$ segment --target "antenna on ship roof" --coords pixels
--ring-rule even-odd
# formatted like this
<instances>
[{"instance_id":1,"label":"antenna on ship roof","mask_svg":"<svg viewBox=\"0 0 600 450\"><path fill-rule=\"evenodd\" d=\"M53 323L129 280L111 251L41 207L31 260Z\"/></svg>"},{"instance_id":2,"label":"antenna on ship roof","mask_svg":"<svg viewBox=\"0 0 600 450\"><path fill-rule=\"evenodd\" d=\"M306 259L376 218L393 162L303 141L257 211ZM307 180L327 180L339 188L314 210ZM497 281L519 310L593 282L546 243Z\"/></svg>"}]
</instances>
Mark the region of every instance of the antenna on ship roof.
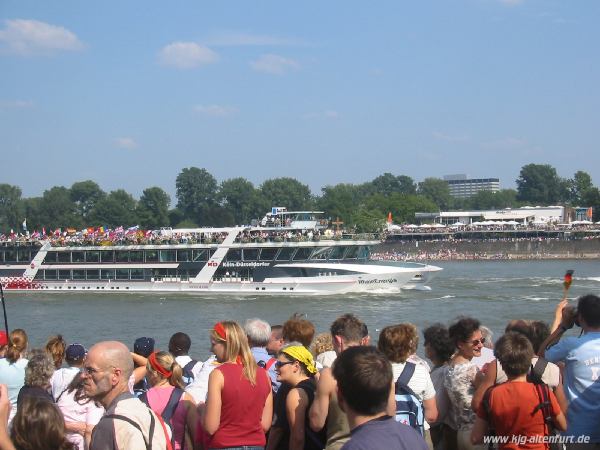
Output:
<instances>
[{"instance_id":1,"label":"antenna on ship roof","mask_svg":"<svg viewBox=\"0 0 600 450\"><path fill-rule=\"evenodd\" d=\"M4 321L7 339L10 335L9 334L7 319L7 316L5 302L3 289L2 284L2 282L0 282L0 301L2 304L4 319Z\"/></svg>"}]
</instances>

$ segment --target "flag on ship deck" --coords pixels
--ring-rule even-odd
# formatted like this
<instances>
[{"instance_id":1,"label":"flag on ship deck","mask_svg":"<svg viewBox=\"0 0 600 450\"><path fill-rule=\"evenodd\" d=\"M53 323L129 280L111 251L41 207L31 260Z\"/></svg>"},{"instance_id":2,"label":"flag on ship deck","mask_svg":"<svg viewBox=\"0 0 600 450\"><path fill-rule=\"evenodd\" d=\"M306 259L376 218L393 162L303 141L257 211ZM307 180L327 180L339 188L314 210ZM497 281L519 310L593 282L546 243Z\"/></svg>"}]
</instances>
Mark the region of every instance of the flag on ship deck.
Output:
<instances>
[{"instance_id":1,"label":"flag on ship deck","mask_svg":"<svg viewBox=\"0 0 600 450\"><path fill-rule=\"evenodd\" d=\"M27 225L26 218L25 218L22 224L22 227L24 231L27 231Z\"/></svg>"}]
</instances>

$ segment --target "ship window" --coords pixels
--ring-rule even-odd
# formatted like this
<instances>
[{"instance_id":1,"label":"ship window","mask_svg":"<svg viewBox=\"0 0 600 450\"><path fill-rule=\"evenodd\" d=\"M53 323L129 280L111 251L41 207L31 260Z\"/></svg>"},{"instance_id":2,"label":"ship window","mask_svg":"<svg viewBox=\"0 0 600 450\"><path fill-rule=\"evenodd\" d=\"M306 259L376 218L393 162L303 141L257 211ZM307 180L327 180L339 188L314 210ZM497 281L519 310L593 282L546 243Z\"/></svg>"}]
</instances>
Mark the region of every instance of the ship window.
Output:
<instances>
[{"instance_id":1,"label":"ship window","mask_svg":"<svg viewBox=\"0 0 600 450\"><path fill-rule=\"evenodd\" d=\"M195 261L207 261L208 259L208 251L205 249L196 249L192 250L192 260Z\"/></svg>"},{"instance_id":2,"label":"ship window","mask_svg":"<svg viewBox=\"0 0 600 450\"><path fill-rule=\"evenodd\" d=\"M101 262L104 263L110 263L114 262L114 251L110 250L112 251L102 251L101 254Z\"/></svg>"},{"instance_id":3,"label":"ship window","mask_svg":"<svg viewBox=\"0 0 600 450\"><path fill-rule=\"evenodd\" d=\"M354 247L349 247L347 252L345 256L345 259L356 259L358 254L359 248L358 246L352 246Z\"/></svg>"},{"instance_id":4,"label":"ship window","mask_svg":"<svg viewBox=\"0 0 600 450\"><path fill-rule=\"evenodd\" d=\"M115 275L115 271L112 269L106 270L102 269L104 270L101 270L101 278L104 279L114 279Z\"/></svg>"},{"instance_id":5,"label":"ship window","mask_svg":"<svg viewBox=\"0 0 600 450\"><path fill-rule=\"evenodd\" d=\"M68 263L71 262L70 259L70 252L59 252L58 255L58 262L64 263Z\"/></svg>"},{"instance_id":6,"label":"ship window","mask_svg":"<svg viewBox=\"0 0 600 450\"><path fill-rule=\"evenodd\" d=\"M343 258L344 252L346 248L345 246L335 246L337 247L333 247L331 254L330 253L329 259L336 260L344 259Z\"/></svg>"},{"instance_id":7,"label":"ship window","mask_svg":"<svg viewBox=\"0 0 600 450\"><path fill-rule=\"evenodd\" d=\"M0 262L4 262L4 252L2 251L0 251Z\"/></svg>"},{"instance_id":8,"label":"ship window","mask_svg":"<svg viewBox=\"0 0 600 450\"><path fill-rule=\"evenodd\" d=\"M370 252L370 250L368 246L360 246L359 249L358 255L358 259L368 259Z\"/></svg>"},{"instance_id":9,"label":"ship window","mask_svg":"<svg viewBox=\"0 0 600 450\"><path fill-rule=\"evenodd\" d=\"M143 256L144 258L143 251L137 250L135 251L130 251L129 254L129 261L132 262L143 262Z\"/></svg>"},{"instance_id":10,"label":"ship window","mask_svg":"<svg viewBox=\"0 0 600 450\"><path fill-rule=\"evenodd\" d=\"M85 278L85 270L73 270L73 279L78 280L86 279Z\"/></svg>"},{"instance_id":11,"label":"ship window","mask_svg":"<svg viewBox=\"0 0 600 450\"><path fill-rule=\"evenodd\" d=\"M116 272L116 279L121 280L125 280L129 279L129 270L127 269L117 269Z\"/></svg>"},{"instance_id":12,"label":"ship window","mask_svg":"<svg viewBox=\"0 0 600 450\"><path fill-rule=\"evenodd\" d=\"M100 258L100 254L99 251L87 251L86 254L86 262L95 262L95 263L99 262Z\"/></svg>"},{"instance_id":13,"label":"ship window","mask_svg":"<svg viewBox=\"0 0 600 450\"><path fill-rule=\"evenodd\" d=\"M145 258L146 262L157 262L158 260L158 252L155 250L147 250L145 253Z\"/></svg>"},{"instance_id":14,"label":"ship window","mask_svg":"<svg viewBox=\"0 0 600 450\"><path fill-rule=\"evenodd\" d=\"M327 260L333 248L329 247L319 247L321 248L316 248L310 258L310 259L317 260Z\"/></svg>"},{"instance_id":15,"label":"ship window","mask_svg":"<svg viewBox=\"0 0 600 450\"><path fill-rule=\"evenodd\" d=\"M27 262L31 261L31 253L29 249L18 249L17 253L18 261L21 262Z\"/></svg>"},{"instance_id":16,"label":"ship window","mask_svg":"<svg viewBox=\"0 0 600 450\"><path fill-rule=\"evenodd\" d=\"M49 280L53 280L57 279L57 270L45 270L44 273L44 279Z\"/></svg>"},{"instance_id":17,"label":"ship window","mask_svg":"<svg viewBox=\"0 0 600 450\"><path fill-rule=\"evenodd\" d=\"M124 263L129 262L129 252L127 251L116 251L115 254L115 262L120 263Z\"/></svg>"},{"instance_id":18,"label":"ship window","mask_svg":"<svg viewBox=\"0 0 600 450\"><path fill-rule=\"evenodd\" d=\"M225 257L225 261L241 261L241 249L229 249Z\"/></svg>"},{"instance_id":19,"label":"ship window","mask_svg":"<svg viewBox=\"0 0 600 450\"><path fill-rule=\"evenodd\" d=\"M305 260L307 260L312 252L313 248L309 247L301 247L303 248L299 248L293 258L294 261Z\"/></svg>"},{"instance_id":20,"label":"ship window","mask_svg":"<svg viewBox=\"0 0 600 450\"><path fill-rule=\"evenodd\" d=\"M243 252L243 259L246 261L254 261L258 260L258 249L244 249Z\"/></svg>"},{"instance_id":21,"label":"ship window","mask_svg":"<svg viewBox=\"0 0 600 450\"><path fill-rule=\"evenodd\" d=\"M58 278L61 279L70 279L71 277L71 271L69 270L59 270L58 273Z\"/></svg>"},{"instance_id":22,"label":"ship window","mask_svg":"<svg viewBox=\"0 0 600 450\"><path fill-rule=\"evenodd\" d=\"M99 279L100 273L101 272L97 269L88 269L86 272L86 276L88 280L95 280Z\"/></svg>"},{"instance_id":23,"label":"ship window","mask_svg":"<svg viewBox=\"0 0 600 450\"><path fill-rule=\"evenodd\" d=\"M5 262L16 262L16 251L14 250L6 250L5 255Z\"/></svg>"},{"instance_id":24,"label":"ship window","mask_svg":"<svg viewBox=\"0 0 600 450\"><path fill-rule=\"evenodd\" d=\"M71 255L72 261L74 263L81 263L85 262L85 252L81 251L73 251Z\"/></svg>"},{"instance_id":25,"label":"ship window","mask_svg":"<svg viewBox=\"0 0 600 450\"><path fill-rule=\"evenodd\" d=\"M262 248L260 254L260 260L263 260L270 261L274 260L276 254L278 250L277 248Z\"/></svg>"},{"instance_id":26,"label":"ship window","mask_svg":"<svg viewBox=\"0 0 600 450\"><path fill-rule=\"evenodd\" d=\"M144 278L144 270L142 269L131 269L131 279L134 280L143 280Z\"/></svg>"},{"instance_id":27,"label":"ship window","mask_svg":"<svg viewBox=\"0 0 600 450\"><path fill-rule=\"evenodd\" d=\"M277 261L289 261L295 249L291 247L284 247L283 249L282 247L277 257Z\"/></svg>"},{"instance_id":28,"label":"ship window","mask_svg":"<svg viewBox=\"0 0 600 450\"><path fill-rule=\"evenodd\" d=\"M176 254L175 250L160 250L160 262L171 262L176 261Z\"/></svg>"},{"instance_id":29,"label":"ship window","mask_svg":"<svg viewBox=\"0 0 600 450\"><path fill-rule=\"evenodd\" d=\"M45 263L53 263L57 262L57 252L48 252L45 257L44 260Z\"/></svg>"},{"instance_id":30,"label":"ship window","mask_svg":"<svg viewBox=\"0 0 600 450\"><path fill-rule=\"evenodd\" d=\"M189 250L177 250L177 261L182 262L186 262L190 261L191 253L191 251Z\"/></svg>"}]
</instances>

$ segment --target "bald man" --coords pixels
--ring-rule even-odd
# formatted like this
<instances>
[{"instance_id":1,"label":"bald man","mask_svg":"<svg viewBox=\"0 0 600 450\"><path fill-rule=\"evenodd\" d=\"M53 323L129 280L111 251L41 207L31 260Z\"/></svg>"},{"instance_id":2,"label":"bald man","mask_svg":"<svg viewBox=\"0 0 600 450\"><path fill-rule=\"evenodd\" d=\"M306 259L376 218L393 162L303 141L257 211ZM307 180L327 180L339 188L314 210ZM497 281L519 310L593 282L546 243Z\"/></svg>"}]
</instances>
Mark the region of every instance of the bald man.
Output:
<instances>
[{"instance_id":1,"label":"bald man","mask_svg":"<svg viewBox=\"0 0 600 450\"><path fill-rule=\"evenodd\" d=\"M84 390L88 396L102 404L107 411L93 431L90 450L109 450L142 449L149 448L162 449L166 448L166 441L165 432L156 415L145 405L131 394L128 388L128 381L134 367L129 350L124 344L116 341L108 341L98 343L90 348L83 367Z\"/></svg>"}]
</instances>

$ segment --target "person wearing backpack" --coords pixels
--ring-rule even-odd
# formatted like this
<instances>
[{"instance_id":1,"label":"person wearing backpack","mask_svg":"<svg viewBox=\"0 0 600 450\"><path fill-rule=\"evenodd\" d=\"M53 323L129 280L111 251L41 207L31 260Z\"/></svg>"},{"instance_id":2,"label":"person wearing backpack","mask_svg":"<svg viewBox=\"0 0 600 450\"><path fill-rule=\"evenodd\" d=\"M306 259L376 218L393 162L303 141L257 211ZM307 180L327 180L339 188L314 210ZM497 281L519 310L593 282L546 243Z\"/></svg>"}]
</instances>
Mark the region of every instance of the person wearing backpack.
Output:
<instances>
[{"instance_id":1,"label":"person wearing backpack","mask_svg":"<svg viewBox=\"0 0 600 450\"><path fill-rule=\"evenodd\" d=\"M198 376L203 364L202 362L191 358L188 354L191 347L191 339L186 333L178 332L171 336L168 346L169 352L174 356L176 361L181 367L183 371L182 378L184 386L187 386L193 382Z\"/></svg>"},{"instance_id":2,"label":"person wearing backpack","mask_svg":"<svg viewBox=\"0 0 600 450\"><path fill-rule=\"evenodd\" d=\"M531 342L523 335L516 332L508 332L497 341L494 354L508 377L507 382L489 388L477 412L477 418L471 434L472 444L482 443L490 427L498 438L499 450L508 449L526 448L530 450L546 450L550 446L543 440L551 434L552 425L562 431L566 430L566 419L552 390L544 383L533 383L527 380L534 351Z\"/></svg>"},{"instance_id":3,"label":"person wearing backpack","mask_svg":"<svg viewBox=\"0 0 600 450\"><path fill-rule=\"evenodd\" d=\"M435 422L438 415L436 400L436 392L429 373L425 366L407 361L408 356L416 352L418 341L417 327L409 323L387 326L380 333L377 347L388 359L392 366L396 398L396 420L411 426L424 437L429 448L433 449L428 422Z\"/></svg>"},{"instance_id":4,"label":"person wearing backpack","mask_svg":"<svg viewBox=\"0 0 600 450\"><path fill-rule=\"evenodd\" d=\"M192 397L183 391L184 385L182 379L182 368L177 363L171 353L162 351L155 351L148 356L147 368L147 377L151 387L138 398L151 408L156 414L161 416L163 420L171 429L171 443L174 450L193 449L191 434L195 429L195 405Z\"/></svg>"}]
</instances>

